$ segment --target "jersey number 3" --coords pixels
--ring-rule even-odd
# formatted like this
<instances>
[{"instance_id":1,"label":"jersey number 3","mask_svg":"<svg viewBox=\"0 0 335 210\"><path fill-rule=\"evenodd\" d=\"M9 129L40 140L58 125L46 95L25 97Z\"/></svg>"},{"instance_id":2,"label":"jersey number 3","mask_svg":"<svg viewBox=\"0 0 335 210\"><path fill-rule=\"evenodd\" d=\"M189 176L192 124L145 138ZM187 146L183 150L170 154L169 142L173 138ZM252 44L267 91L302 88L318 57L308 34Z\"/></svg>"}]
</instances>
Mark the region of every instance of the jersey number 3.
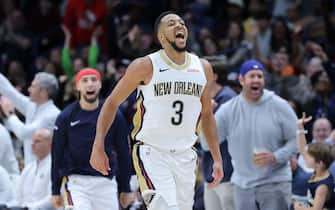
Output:
<instances>
[{"instance_id":1,"label":"jersey number 3","mask_svg":"<svg viewBox=\"0 0 335 210\"><path fill-rule=\"evenodd\" d=\"M171 123L174 125L180 125L182 123L183 113L182 114L183 110L183 102L178 100L176 101L174 101L172 105L173 109L177 110L175 112L175 117L174 115L171 119Z\"/></svg>"}]
</instances>

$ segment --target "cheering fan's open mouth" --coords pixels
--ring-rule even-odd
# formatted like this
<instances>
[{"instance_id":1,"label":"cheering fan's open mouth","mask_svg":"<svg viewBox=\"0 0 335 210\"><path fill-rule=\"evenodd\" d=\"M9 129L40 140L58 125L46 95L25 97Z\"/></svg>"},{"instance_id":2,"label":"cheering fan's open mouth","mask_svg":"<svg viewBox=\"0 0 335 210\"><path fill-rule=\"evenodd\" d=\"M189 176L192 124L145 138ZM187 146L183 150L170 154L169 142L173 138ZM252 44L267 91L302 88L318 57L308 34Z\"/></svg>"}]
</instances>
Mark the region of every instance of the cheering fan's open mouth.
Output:
<instances>
[{"instance_id":1,"label":"cheering fan's open mouth","mask_svg":"<svg viewBox=\"0 0 335 210\"><path fill-rule=\"evenodd\" d=\"M254 91L256 91L260 89L258 86L254 86L250 88Z\"/></svg>"},{"instance_id":2,"label":"cheering fan's open mouth","mask_svg":"<svg viewBox=\"0 0 335 210\"><path fill-rule=\"evenodd\" d=\"M252 93L255 94L259 94L261 91L261 87L257 85L258 86L254 85L256 86L251 86L250 88Z\"/></svg>"}]
</instances>

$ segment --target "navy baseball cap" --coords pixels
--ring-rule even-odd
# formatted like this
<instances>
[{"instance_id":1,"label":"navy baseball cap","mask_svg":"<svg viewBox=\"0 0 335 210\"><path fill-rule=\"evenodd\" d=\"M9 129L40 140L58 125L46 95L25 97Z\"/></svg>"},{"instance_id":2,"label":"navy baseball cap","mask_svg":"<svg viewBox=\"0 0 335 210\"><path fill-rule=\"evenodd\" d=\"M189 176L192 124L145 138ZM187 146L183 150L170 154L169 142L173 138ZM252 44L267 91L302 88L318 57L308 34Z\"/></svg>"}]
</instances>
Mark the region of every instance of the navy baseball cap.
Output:
<instances>
[{"instance_id":1,"label":"navy baseball cap","mask_svg":"<svg viewBox=\"0 0 335 210\"><path fill-rule=\"evenodd\" d=\"M259 61L255 60L248 60L246 61L242 64L242 65L240 69L240 75L244 76L248 71L253 70L261 70L259 71L265 72L265 68L264 67Z\"/></svg>"}]
</instances>

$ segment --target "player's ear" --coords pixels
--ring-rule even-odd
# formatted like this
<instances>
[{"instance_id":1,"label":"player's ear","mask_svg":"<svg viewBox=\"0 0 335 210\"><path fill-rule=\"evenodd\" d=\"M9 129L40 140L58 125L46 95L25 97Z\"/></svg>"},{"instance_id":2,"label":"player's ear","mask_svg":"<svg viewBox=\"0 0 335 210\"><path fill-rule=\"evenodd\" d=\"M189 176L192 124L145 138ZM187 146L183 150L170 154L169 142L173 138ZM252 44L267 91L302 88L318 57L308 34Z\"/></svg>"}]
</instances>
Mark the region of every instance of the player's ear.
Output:
<instances>
[{"instance_id":1,"label":"player's ear","mask_svg":"<svg viewBox=\"0 0 335 210\"><path fill-rule=\"evenodd\" d=\"M79 92L80 88L80 82L78 81L76 82L75 83L75 90Z\"/></svg>"},{"instance_id":2,"label":"player's ear","mask_svg":"<svg viewBox=\"0 0 335 210\"><path fill-rule=\"evenodd\" d=\"M157 34L157 39L158 37L159 42L162 42L164 37L160 30L159 30Z\"/></svg>"}]
</instances>

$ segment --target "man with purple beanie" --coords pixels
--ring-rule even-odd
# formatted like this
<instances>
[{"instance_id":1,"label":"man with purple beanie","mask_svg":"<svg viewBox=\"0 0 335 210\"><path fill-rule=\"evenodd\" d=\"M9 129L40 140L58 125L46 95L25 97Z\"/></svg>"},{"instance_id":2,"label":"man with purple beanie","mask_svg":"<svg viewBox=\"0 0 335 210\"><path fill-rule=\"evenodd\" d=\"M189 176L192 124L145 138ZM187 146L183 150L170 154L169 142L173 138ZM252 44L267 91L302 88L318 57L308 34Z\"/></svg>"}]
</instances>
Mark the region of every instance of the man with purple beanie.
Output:
<instances>
[{"instance_id":1,"label":"man with purple beanie","mask_svg":"<svg viewBox=\"0 0 335 210\"><path fill-rule=\"evenodd\" d=\"M249 60L242 64L240 70L239 81L242 86L242 90L240 94L221 106L217 111L215 115L220 143L227 139L229 153L231 153L234 170L231 181L234 185L234 199L236 210L269 210L283 210L288 209L291 202L291 178L292 176L289 164L289 160L292 154L296 152L295 140L296 138L296 124L297 118L289 103L272 92L264 89L264 75L265 69L261 63L255 60Z\"/></svg>"}]
</instances>

